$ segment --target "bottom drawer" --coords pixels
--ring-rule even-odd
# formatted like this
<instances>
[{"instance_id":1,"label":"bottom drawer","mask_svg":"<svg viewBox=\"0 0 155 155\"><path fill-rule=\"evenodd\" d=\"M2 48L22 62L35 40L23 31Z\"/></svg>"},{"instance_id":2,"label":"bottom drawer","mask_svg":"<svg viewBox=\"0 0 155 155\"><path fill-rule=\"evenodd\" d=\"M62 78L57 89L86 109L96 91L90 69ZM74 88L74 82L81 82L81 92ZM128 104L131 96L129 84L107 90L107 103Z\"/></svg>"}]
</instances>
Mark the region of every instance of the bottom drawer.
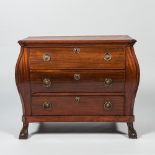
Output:
<instances>
[{"instance_id":1,"label":"bottom drawer","mask_svg":"<svg viewBox=\"0 0 155 155\"><path fill-rule=\"evenodd\" d=\"M80 95L82 96L69 95L71 96L51 96L33 97L32 100L32 115L84 115L123 115L124 113L124 96L86 96Z\"/></svg>"}]
</instances>

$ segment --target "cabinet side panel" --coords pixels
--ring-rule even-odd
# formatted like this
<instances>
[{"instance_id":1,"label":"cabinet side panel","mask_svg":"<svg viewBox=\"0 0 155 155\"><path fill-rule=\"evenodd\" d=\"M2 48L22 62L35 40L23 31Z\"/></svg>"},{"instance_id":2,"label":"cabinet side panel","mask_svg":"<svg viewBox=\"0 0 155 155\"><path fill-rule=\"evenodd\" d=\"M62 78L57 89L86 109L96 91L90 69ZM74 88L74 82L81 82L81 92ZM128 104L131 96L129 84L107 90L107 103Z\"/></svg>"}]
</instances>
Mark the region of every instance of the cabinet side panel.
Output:
<instances>
[{"instance_id":1,"label":"cabinet side panel","mask_svg":"<svg viewBox=\"0 0 155 155\"><path fill-rule=\"evenodd\" d=\"M140 73L139 65L135 54L134 49L133 47L129 47L127 48L126 49L126 77L125 92L126 96L125 94L126 106L126 115L133 115L134 103L138 87L139 83Z\"/></svg>"},{"instance_id":2,"label":"cabinet side panel","mask_svg":"<svg viewBox=\"0 0 155 155\"><path fill-rule=\"evenodd\" d=\"M29 58L29 50L30 49L26 48L21 47L21 49L16 66L15 74L16 82L16 83L21 100L22 104L23 111L23 115L25 115L30 116L31 114L31 108L30 104L31 100L30 90L29 69L28 56Z\"/></svg>"}]
</instances>

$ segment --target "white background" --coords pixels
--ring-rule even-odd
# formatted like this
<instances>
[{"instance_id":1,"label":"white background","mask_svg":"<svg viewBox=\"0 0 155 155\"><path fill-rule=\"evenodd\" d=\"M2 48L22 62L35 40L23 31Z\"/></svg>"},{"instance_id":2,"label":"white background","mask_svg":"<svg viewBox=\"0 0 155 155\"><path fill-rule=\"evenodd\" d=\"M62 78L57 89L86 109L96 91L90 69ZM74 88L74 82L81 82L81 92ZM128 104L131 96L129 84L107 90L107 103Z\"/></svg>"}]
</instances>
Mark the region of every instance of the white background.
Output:
<instances>
[{"instance_id":1,"label":"white background","mask_svg":"<svg viewBox=\"0 0 155 155\"><path fill-rule=\"evenodd\" d=\"M155 0L0 0L0 155L17 154L52 154L57 155L61 154L73 155L81 155L122 154L147 154L145 155L155 154L155 124L154 120L155 114L155 94L154 90L155 86L155 48L154 44L155 26ZM111 123L106 125L102 123L82 124L63 124L41 124L40 126L37 124L30 124L29 131L30 136L28 140L24 141L18 140L18 135L22 125L21 120L22 111L21 110L21 105L16 88L14 74L15 65L19 52L19 47L17 41L28 36L57 35L105 35L116 34L127 34L134 38L138 41L135 45L136 54L139 61L141 72L141 78L135 106L135 112L136 118L135 127L138 133L139 138L136 140L131 140L127 138L127 129L126 124L120 123L115 124Z\"/></svg>"}]
</instances>

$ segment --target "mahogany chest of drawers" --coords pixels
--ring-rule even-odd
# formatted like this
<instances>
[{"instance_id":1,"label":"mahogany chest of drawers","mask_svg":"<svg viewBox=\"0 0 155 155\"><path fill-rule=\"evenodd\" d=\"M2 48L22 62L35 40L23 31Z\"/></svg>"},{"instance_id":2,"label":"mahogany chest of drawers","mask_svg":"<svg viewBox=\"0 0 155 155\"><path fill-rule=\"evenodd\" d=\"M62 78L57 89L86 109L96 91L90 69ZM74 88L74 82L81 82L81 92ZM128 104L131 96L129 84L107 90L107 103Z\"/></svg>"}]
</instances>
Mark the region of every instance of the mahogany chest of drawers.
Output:
<instances>
[{"instance_id":1,"label":"mahogany chest of drawers","mask_svg":"<svg viewBox=\"0 0 155 155\"><path fill-rule=\"evenodd\" d=\"M21 48L20 54L16 66L16 83L21 99L23 111L23 127L18 138L25 139L28 137L28 124L34 122L126 122L128 126L128 134L129 138L137 138L136 132L133 126L134 116L133 114L134 102L139 82L139 66L135 54L133 46L136 41L128 36L122 36L65 36L61 37L56 36L46 37L30 37L19 41Z\"/></svg>"}]
</instances>

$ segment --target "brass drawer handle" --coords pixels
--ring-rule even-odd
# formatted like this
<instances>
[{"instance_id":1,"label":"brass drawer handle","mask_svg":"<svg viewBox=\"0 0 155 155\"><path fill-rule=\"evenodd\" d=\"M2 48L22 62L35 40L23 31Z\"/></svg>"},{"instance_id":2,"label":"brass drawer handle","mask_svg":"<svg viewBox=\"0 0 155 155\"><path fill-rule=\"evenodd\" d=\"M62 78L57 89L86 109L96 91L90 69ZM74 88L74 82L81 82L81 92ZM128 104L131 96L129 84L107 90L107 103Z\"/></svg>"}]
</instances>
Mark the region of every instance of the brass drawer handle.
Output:
<instances>
[{"instance_id":1,"label":"brass drawer handle","mask_svg":"<svg viewBox=\"0 0 155 155\"><path fill-rule=\"evenodd\" d=\"M77 96L75 98L75 103L78 103L76 104L80 103L80 98L81 97Z\"/></svg>"},{"instance_id":2,"label":"brass drawer handle","mask_svg":"<svg viewBox=\"0 0 155 155\"><path fill-rule=\"evenodd\" d=\"M43 61L45 61L46 62L51 60L51 56L48 54L43 54Z\"/></svg>"},{"instance_id":3,"label":"brass drawer handle","mask_svg":"<svg viewBox=\"0 0 155 155\"><path fill-rule=\"evenodd\" d=\"M107 52L107 53L104 54L104 60L106 61L110 61L112 59L112 55L111 54Z\"/></svg>"},{"instance_id":4,"label":"brass drawer handle","mask_svg":"<svg viewBox=\"0 0 155 155\"><path fill-rule=\"evenodd\" d=\"M52 108L52 104L46 101L43 103L43 109L47 110Z\"/></svg>"},{"instance_id":5,"label":"brass drawer handle","mask_svg":"<svg viewBox=\"0 0 155 155\"><path fill-rule=\"evenodd\" d=\"M105 88L106 87L110 87L112 84L112 79L110 78L105 78L104 83Z\"/></svg>"},{"instance_id":6,"label":"brass drawer handle","mask_svg":"<svg viewBox=\"0 0 155 155\"><path fill-rule=\"evenodd\" d=\"M43 78L43 86L46 87L50 87L51 85L51 80L49 78L45 78L44 80Z\"/></svg>"},{"instance_id":7,"label":"brass drawer handle","mask_svg":"<svg viewBox=\"0 0 155 155\"><path fill-rule=\"evenodd\" d=\"M74 48L73 51L74 53L79 54L80 52L80 48Z\"/></svg>"},{"instance_id":8,"label":"brass drawer handle","mask_svg":"<svg viewBox=\"0 0 155 155\"><path fill-rule=\"evenodd\" d=\"M112 103L110 101L106 101L104 104L104 109L107 110L111 110L112 108Z\"/></svg>"},{"instance_id":9,"label":"brass drawer handle","mask_svg":"<svg viewBox=\"0 0 155 155\"><path fill-rule=\"evenodd\" d=\"M74 74L74 79L76 80L80 80L80 74Z\"/></svg>"}]
</instances>

